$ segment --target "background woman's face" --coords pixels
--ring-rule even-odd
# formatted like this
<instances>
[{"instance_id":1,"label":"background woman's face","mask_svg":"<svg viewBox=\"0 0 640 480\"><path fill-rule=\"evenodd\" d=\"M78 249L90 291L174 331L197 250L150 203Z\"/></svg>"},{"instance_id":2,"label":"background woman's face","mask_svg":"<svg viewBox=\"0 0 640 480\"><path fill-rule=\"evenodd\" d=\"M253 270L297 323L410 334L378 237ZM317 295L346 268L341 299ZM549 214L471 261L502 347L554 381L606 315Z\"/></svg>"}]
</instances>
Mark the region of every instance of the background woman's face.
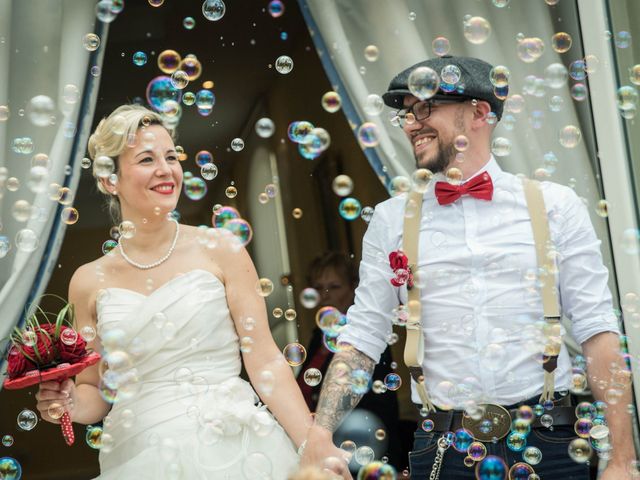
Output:
<instances>
[{"instance_id":1,"label":"background woman's face","mask_svg":"<svg viewBox=\"0 0 640 480\"><path fill-rule=\"evenodd\" d=\"M343 275L332 267L327 267L314 279L313 286L319 293L321 298L320 306L332 306L338 309L340 312L345 313L352 304L354 300L354 296L355 286L350 284L348 278Z\"/></svg>"}]
</instances>

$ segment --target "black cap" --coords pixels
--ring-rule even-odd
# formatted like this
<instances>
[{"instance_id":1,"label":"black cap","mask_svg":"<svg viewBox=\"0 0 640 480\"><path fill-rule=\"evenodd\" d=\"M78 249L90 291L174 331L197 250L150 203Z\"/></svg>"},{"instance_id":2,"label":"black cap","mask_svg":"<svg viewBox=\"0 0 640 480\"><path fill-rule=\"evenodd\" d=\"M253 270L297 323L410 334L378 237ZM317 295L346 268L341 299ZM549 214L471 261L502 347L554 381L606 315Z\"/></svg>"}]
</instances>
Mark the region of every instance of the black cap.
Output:
<instances>
[{"instance_id":1,"label":"black cap","mask_svg":"<svg viewBox=\"0 0 640 480\"><path fill-rule=\"evenodd\" d=\"M458 67L461 73L459 81L451 92L449 87L443 90L442 86L432 98L436 100L454 97L462 97L487 101L496 115L500 120L503 110L503 100L497 97L489 75L494 66L478 58L445 55L420 62L404 70L394 77L390 83L387 91L382 97L386 105L399 109L403 107L403 100L406 95L413 95L407 86L409 76L416 68L425 66L433 69L439 76L444 67L451 65ZM501 97L507 97L508 86L499 91Z\"/></svg>"}]
</instances>

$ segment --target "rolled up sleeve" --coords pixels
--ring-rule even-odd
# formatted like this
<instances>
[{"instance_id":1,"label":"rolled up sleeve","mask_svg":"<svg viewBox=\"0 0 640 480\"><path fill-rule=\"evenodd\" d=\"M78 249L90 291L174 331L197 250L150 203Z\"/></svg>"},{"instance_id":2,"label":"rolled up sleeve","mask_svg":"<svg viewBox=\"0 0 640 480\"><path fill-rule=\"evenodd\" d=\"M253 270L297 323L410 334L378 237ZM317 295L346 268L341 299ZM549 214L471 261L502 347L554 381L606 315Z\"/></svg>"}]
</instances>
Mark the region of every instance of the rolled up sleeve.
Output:
<instances>
[{"instance_id":1,"label":"rolled up sleeve","mask_svg":"<svg viewBox=\"0 0 640 480\"><path fill-rule=\"evenodd\" d=\"M392 271L388 262L389 238L390 225L378 206L374 214L363 239L362 258L359 269L360 281L355 293L355 300L354 305L350 307L347 313L348 323L339 336L338 341L350 344L358 350L367 355L377 363L381 355L387 347L387 340L392 332L392 309L399 304L396 289L391 285Z\"/></svg>"},{"instance_id":2,"label":"rolled up sleeve","mask_svg":"<svg viewBox=\"0 0 640 480\"><path fill-rule=\"evenodd\" d=\"M603 262L600 250L601 241L596 236L587 208L573 190L567 188L560 210L562 221L559 240L557 244L559 256L559 282L560 296L563 312L571 321L573 337L581 344L598 333L607 332L620 333L618 320L613 310L612 297L608 284L608 271Z\"/></svg>"}]
</instances>

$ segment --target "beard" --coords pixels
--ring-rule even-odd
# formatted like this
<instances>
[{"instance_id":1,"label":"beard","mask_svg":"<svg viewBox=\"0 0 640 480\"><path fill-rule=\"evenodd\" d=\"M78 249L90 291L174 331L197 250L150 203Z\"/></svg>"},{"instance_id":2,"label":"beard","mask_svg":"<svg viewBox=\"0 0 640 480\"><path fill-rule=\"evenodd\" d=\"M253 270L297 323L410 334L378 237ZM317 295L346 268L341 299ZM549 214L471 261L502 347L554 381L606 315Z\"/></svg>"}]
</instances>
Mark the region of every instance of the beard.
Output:
<instances>
[{"instance_id":1,"label":"beard","mask_svg":"<svg viewBox=\"0 0 640 480\"><path fill-rule=\"evenodd\" d=\"M434 174L444 172L455 157L456 151L453 141L444 142L438 136L438 149L434 156L428 157L424 154L415 156L417 168L425 168L430 170Z\"/></svg>"}]
</instances>

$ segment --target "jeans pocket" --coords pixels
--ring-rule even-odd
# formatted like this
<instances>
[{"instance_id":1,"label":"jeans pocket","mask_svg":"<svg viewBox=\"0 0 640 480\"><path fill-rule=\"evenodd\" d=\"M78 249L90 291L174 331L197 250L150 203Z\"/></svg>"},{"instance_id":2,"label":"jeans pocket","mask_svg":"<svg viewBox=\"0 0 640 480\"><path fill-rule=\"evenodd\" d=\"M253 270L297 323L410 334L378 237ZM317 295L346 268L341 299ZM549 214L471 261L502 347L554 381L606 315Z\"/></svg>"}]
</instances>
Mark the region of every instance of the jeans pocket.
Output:
<instances>
[{"instance_id":1,"label":"jeans pocket","mask_svg":"<svg viewBox=\"0 0 640 480\"><path fill-rule=\"evenodd\" d=\"M428 433L419 431L414 434L414 448L409 454L409 463L411 475L411 478L425 478L429 473L434 462L437 450L437 440L435 436L432 432Z\"/></svg>"}]
</instances>

